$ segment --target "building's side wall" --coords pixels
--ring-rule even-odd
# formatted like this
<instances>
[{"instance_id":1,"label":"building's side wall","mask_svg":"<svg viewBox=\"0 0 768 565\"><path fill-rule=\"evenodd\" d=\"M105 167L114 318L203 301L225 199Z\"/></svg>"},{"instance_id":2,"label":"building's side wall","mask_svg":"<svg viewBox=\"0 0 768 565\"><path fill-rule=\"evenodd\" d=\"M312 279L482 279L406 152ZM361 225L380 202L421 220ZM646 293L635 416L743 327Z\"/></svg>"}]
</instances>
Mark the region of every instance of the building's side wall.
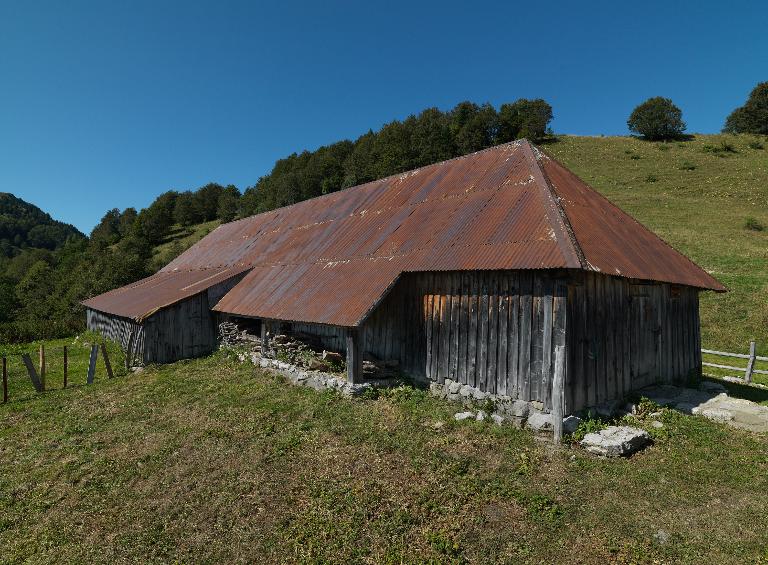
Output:
<instances>
[{"instance_id":1,"label":"building's side wall","mask_svg":"<svg viewBox=\"0 0 768 565\"><path fill-rule=\"evenodd\" d=\"M204 291L156 312L141 323L114 315L88 310L87 316L88 328L98 331L107 338L117 341L130 356L132 364L143 363L167 363L208 354L216 349L218 336L215 314L209 309L245 275L241 274L211 287Z\"/></svg>"},{"instance_id":2,"label":"building's side wall","mask_svg":"<svg viewBox=\"0 0 768 565\"><path fill-rule=\"evenodd\" d=\"M701 358L698 292L695 288L659 283L645 283L594 273L575 273L568 289L568 367L565 387L567 411L571 412L623 397L632 391L659 382L679 382L701 372Z\"/></svg>"},{"instance_id":3,"label":"building's side wall","mask_svg":"<svg viewBox=\"0 0 768 565\"><path fill-rule=\"evenodd\" d=\"M144 326L130 319L112 315L86 308L87 328L98 332L105 337L120 344L128 357L129 364L133 365L139 362L143 362L144 356Z\"/></svg>"},{"instance_id":4,"label":"building's side wall","mask_svg":"<svg viewBox=\"0 0 768 565\"><path fill-rule=\"evenodd\" d=\"M550 405L555 345L565 346L566 311L566 281L552 273L527 271L473 271L405 274L368 319L362 328L363 350L381 359L397 359L403 371L417 379L428 379L441 383L448 379L492 393ZM343 352L345 329L294 323L292 329L320 336L326 347Z\"/></svg>"}]
</instances>

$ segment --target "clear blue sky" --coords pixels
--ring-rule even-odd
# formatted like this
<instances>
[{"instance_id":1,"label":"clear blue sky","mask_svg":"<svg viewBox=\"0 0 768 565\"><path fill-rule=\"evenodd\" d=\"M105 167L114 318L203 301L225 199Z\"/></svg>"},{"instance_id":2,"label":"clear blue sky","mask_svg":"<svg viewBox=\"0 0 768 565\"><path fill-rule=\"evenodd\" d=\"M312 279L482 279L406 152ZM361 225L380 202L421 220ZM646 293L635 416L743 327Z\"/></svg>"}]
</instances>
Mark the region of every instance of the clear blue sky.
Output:
<instances>
[{"instance_id":1,"label":"clear blue sky","mask_svg":"<svg viewBox=\"0 0 768 565\"><path fill-rule=\"evenodd\" d=\"M362 133L430 106L447 109L464 99L497 105L521 97L542 97L554 106L556 132L589 135L626 133L626 118L634 106L650 96L669 96L681 107L690 132L718 132L728 112L744 102L753 85L768 78L768 3L762 2L476 2L353 2L117 1L68 1L0 0L0 191L12 192L88 233L108 208L145 207L163 190L195 188L207 182L234 183L243 190L269 171L276 158Z\"/></svg>"}]
</instances>

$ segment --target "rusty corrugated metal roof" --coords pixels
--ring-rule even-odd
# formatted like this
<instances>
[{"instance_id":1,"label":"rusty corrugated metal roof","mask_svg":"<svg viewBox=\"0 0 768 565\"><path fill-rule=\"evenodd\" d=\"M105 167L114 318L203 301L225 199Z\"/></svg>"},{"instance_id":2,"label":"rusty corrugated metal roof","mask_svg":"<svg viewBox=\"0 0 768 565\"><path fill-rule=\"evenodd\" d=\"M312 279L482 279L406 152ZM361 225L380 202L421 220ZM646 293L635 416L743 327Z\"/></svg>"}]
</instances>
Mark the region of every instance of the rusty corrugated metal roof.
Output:
<instances>
[{"instance_id":1,"label":"rusty corrugated metal roof","mask_svg":"<svg viewBox=\"0 0 768 565\"><path fill-rule=\"evenodd\" d=\"M150 316L158 310L171 305L196 294L241 273L246 269L239 267L216 268L179 271L161 271L151 276L133 283L97 296L83 302L83 306L104 312L140 321Z\"/></svg>"},{"instance_id":2,"label":"rusty corrugated metal roof","mask_svg":"<svg viewBox=\"0 0 768 565\"><path fill-rule=\"evenodd\" d=\"M631 278L663 281L716 290L725 290L717 281L550 158L523 140L506 144L220 226L164 268L158 275L174 276L203 269L253 269L216 305L215 310L238 315L349 326L358 325L402 272L449 270L543 269L563 268L593 270ZM110 299L99 301L100 309L108 311ZM128 294L141 294L144 290L137 288Z\"/></svg>"}]
</instances>

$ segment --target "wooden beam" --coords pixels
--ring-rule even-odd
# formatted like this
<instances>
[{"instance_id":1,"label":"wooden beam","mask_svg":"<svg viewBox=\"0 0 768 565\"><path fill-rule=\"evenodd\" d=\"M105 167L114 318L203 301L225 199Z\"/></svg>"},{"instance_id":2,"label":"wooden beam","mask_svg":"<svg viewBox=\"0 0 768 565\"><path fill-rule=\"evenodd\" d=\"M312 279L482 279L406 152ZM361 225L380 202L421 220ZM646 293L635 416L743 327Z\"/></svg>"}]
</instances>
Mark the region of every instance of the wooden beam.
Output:
<instances>
[{"instance_id":1,"label":"wooden beam","mask_svg":"<svg viewBox=\"0 0 768 565\"><path fill-rule=\"evenodd\" d=\"M261 356L267 356L269 348L269 341L268 322L265 320L261 320Z\"/></svg>"},{"instance_id":2,"label":"wooden beam","mask_svg":"<svg viewBox=\"0 0 768 565\"><path fill-rule=\"evenodd\" d=\"M557 444L562 441L563 431L563 415L564 393L565 367L565 346L561 345L556 345L554 349L555 356L552 395L552 408L551 413L553 421L553 442Z\"/></svg>"},{"instance_id":3,"label":"wooden beam","mask_svg":"<svg viewBox=\"0 0 768 565\"><path fill-rule=\"evenodd\" d=\"M22 354L22 359L26 367L31 381L34 387L37 392L43 392L42 385L32 361L30 355L26 353Z\"/></svg>"},{"instance_id":4,"label":"wooden beam","mask_svg":"<svg viewBox=\"0 0 768 565\"><path fill-rule=\"evenodd\" d=\"M350 328L347 330L346 341L347 373L349 382L354 384L363 383L362 353L360 346L360 331L356 328Z\"/></svg>"},{"instance_id":5,"label":"wooden beam","mask_svg":"<svg viewBox=\"0 0 768 565\"><path fill-rule=\"evenodd\" d=\"M113 373L110 361L108 356L107 349L105 343L102 343L100 347L105 366L107 373L109 379L113 378Z\"/></svg>"},{"instance_id":6,"label":"wooden beam","mask_svg":"<svg viewBox=\"0 0 768 565\"><path fill-rule=\"evenodd\" d=\"M92 384L94 380L96 365L97 358L98 354L98 344L92 344L91 349L89 362L89 366L87 374L87 384Z\"/></svg>"}]
</instances>

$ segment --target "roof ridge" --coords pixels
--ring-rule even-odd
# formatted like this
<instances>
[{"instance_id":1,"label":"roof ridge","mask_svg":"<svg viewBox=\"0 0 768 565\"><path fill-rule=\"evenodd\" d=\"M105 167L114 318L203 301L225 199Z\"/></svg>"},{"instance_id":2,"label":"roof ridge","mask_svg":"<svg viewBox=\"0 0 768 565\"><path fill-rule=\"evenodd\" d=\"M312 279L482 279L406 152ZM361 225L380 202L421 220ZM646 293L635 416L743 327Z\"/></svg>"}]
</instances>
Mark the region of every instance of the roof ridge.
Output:
<instances>
[{"instance_id":1,"label":"roof ridge","mask_svg":"<svg viewBox=\"0 0 768 565\"><path fill-rule=\"evenodd\" d=\"M211 231L215 231L224 226L242 222L255 218L283 210L309 202L325 199L340 193L362 188L375 183L383 183L387 180L412 174L434 167L437 167L455 161L467 159L483 153L502 150L507 147L518 147L527 142L527 139L518 139L494 145L475 151L417 167L385 176L331 192L315 196L290 204L227 222L221 224Z\"/></svg>"},{"instance_id":2,"label":"roof ridge","mask_svg":"<svg viewBox=\"0 0 768 565\"><path fill-rule=\"evenodd\" d=\"M562 252L568 268L592 270L581 247L576 238L568 217L563 209L548 177L539 163L540 152L527 139L523 139L521 145L524 153L530 162L532 175L542 194L548 219L558 244Z\"/></svg>"}]
</instances>

